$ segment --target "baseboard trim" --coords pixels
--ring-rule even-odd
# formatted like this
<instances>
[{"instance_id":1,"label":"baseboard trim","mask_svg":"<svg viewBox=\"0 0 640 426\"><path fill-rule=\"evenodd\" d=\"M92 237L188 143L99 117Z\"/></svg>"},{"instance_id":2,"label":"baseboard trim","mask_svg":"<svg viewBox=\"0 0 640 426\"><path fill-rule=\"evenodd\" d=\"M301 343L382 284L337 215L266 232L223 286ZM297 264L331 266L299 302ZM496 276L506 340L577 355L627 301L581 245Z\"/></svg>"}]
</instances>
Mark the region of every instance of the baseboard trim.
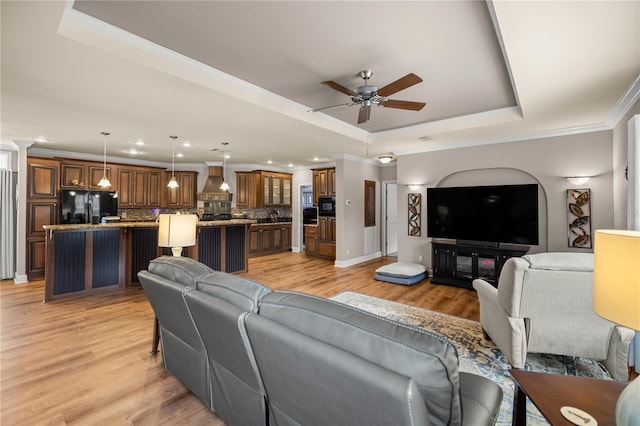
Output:
<instances>
[{"instance_id":1,"label":"baseboard trim","mask_svg":"<svg viewBox=\"0 0 640 426\"><path fill-rule=\"evenodd\" d=\"M364 262L377 258L382 256L380 251L367 255L343 261L336 260L334 263L334 266L343 268L355 265Z\"/></svg>"},{"instance_id":2,"label":"baseboard trim","mask_svg":"<svg viewBox=\"0 0 640 426\"><path fill-rule=\"evenodd\" d=\"M17 272L14 276L14 280L13 278L15 284L23 284L28 283L28 278L26 274L17 274Z\"/></svg>"}]
</instances>

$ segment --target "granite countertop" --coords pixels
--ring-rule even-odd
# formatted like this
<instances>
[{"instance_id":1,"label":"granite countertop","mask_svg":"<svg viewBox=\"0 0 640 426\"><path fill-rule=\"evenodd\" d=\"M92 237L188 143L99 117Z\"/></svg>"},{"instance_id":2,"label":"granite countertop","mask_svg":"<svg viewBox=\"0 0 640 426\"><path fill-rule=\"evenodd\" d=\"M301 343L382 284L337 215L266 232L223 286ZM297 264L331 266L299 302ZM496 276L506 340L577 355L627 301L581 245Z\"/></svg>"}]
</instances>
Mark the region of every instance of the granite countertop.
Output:
<instances>
[{"instance_id":1,"label":"granite countertop","mask_svg":"<svg viewBox=\"0 0 640 426\"><path fill-rule=\"evenodd\" d=\"M267 218L263 219L255 219L253 225L251 226L271 226L287 224L291 225L292 223L292 219L290 218L280 218L276 221L273 221Z\"/></svg>"},{"instance_id":2,"label":"granite countertop","mask_svg":"<svg viewBox=\"0 0 640 426\"><path fill-rule=\"evenodd\" d=\"M120 228L149 228L158 227L158 223L154 221L150 222L113 222L105 224L67 224L47 225L43 225L43 229L47 230L80 230L84 229L88 230L95 229ZM209 227L235 225L253 224L257 221L249 219L231 219L229 220L201 221L197 223L197 227Z\"/></svg>"}]
</instances>

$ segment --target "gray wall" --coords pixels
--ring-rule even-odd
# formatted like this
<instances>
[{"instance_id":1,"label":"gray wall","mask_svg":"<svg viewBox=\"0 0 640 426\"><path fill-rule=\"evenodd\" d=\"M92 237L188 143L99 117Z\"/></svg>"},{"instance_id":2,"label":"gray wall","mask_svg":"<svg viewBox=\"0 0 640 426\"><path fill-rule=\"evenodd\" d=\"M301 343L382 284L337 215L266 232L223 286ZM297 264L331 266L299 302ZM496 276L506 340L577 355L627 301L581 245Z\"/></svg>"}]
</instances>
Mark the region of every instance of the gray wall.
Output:
<instances>
[{"instance_id":1,"label":"gray wall","mask_svg":"<svg viewBox=\"0 0 640 426\"><path fill-rule=\"evenodd\" d=\"M399 223L407 216L406 197L409 189L402 184L417 183L427 184L420 191L426 198L426 187L445 186L463 186L538 182L540 207L540 245L532 248L532 252L543 251L591 251L587 249L568 248L566 200L566 190L575 187L566 180L566 176L594 176L591 180L581 187L591 189L592 230L613 227L613 153L612 130L592 133L497 144L408 155L399 157L397 166L398 190L398 211ZM426 219L426 204L422 203L422 236L414 237L399 233L399 261L418 262L418 256L422 254L426 266L431 267L431 239L427 238Z\"/></svg>"}]
</instances>

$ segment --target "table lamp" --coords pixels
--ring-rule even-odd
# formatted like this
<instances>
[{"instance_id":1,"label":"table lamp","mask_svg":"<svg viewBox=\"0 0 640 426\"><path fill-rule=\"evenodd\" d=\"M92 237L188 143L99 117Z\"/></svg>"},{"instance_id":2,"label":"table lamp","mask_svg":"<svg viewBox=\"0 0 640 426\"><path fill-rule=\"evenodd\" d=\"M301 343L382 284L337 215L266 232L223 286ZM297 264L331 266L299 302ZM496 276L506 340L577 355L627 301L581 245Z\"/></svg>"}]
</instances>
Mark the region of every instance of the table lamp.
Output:
<instances>
[{"instance_id":1,"label":"table lamp","mask_svg":"<svg viewBox=\"0 0 640 426\"><path fill-rule=\"evenodd\" d=\"M622 230L595 230L593 308L595 313L606 319L623 326L636 330L640 330L640 231ZM640 378L636 378L621 394L616 405L616 425L632 425L640 424Z\"/></svg>"},{"instance_id":2,"label":"table lamp","mask_svg":"<svg viewBox=\"0 0 640 426\"><path fill-rule=\"evenodd\" d=\"M196 244L196 225L198 221L198 216L193 214L182 215L180 214L159 214L158 246L163 247L171 247L173 256L180 257L183 247L192 246Z\"/></svg>"}]
</instances>

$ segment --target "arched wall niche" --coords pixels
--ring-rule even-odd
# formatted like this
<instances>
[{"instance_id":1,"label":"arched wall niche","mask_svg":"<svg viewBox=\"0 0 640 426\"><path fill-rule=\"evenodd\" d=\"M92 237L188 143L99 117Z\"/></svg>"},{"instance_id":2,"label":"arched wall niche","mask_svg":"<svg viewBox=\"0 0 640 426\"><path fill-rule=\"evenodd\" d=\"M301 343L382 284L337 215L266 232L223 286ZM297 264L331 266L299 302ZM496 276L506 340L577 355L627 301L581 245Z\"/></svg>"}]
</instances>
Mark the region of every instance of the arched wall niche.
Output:
<instances>
[{"instance_id":1,"label":"arched wall niche","mask_svg":"<svg viewBox=\"0 0 640 426\"><path fill-rule=\"evenodd\" d=\"M547 196L544 187L536 177L522 170L513 168L486 168L484 169L475 169L459 171L450 174L442 178L435 186L440 187L473 186L504 185L506 181L513 185L524 184L538 184L538 214L539 222L538 226L539 238L539 245L530 247L529 253L548 252L548 217Z\"/></svg>"}]
</instances>

